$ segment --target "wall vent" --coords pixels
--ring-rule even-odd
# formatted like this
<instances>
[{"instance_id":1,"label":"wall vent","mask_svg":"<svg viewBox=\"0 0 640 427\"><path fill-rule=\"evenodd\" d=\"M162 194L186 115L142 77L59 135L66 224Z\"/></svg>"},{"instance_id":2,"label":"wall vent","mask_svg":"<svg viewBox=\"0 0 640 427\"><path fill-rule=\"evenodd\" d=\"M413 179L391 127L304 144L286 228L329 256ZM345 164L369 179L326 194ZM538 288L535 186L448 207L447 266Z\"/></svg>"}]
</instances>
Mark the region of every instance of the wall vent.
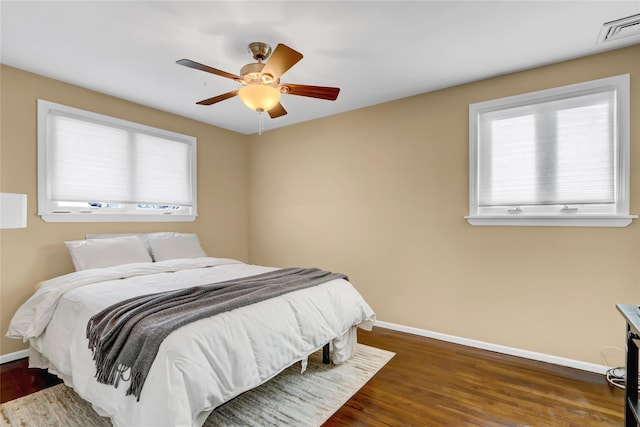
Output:
<instances>
[{"instance_id":1,"label":"wall vent","mask_svg":"<svg viewBox=\"0 0 640 427\"><path fill-rule=\"evenodd\" d=\"M614 41L633 36L640 36L640 14L636 14L628 17L605 23L601 29L598 37L597 44L601 44Z\"/></svg>"}]
</instances>

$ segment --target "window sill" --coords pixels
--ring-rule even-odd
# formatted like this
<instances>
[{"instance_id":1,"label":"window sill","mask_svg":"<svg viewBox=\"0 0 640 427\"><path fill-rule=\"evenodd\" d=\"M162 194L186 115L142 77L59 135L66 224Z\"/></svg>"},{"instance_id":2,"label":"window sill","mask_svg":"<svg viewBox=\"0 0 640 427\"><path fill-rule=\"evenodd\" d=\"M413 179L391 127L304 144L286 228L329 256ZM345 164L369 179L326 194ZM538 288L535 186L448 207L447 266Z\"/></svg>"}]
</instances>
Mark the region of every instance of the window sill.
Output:
<instances>
[{"instance_id":1,"label":"window sill","mask_svg":"<svg viewBox=\"0 0 640 427\"><path fill-rule=\"evenodd\" d=\"M476 226L550 226L573 227L627 227L638 215L584 215L580 216L570 215L518 215L500 215L466 216L465 218L469 224Z\"/></svg>"},{"instance_id":2,"label":"window sill","mask_svg":"<svg viewBox=\"0 0 640 427\"><path fill-rule=\"evenodd\" d=\"M133 214L105 214L83 213L58 213L56 214L40 214L42 220L46 222L191 222L195 221L197 215L181 215L171 214L155 215Z\"/></svg>"}]
</instances>

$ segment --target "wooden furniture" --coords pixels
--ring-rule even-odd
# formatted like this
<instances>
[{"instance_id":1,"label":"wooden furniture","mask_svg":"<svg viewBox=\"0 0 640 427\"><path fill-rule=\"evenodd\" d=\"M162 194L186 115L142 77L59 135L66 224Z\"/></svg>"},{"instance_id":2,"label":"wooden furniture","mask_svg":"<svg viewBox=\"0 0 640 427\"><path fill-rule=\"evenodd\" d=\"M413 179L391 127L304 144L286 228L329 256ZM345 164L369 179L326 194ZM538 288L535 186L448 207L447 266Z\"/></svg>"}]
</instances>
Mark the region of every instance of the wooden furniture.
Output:
<instances>
[{"instance_id":1,"label":"wooden furniture","mask_svg":"<svg viewBox=\"0 0 640 427\"><path fill-rule=\"evenodd\" d=\"M625 427L636 427L640 421L640 416L638 410L638 346L635 340L640 340L640 307L633 305L616 304L617 308L625 319L627 324L626 365L625 404Z\"/></svg>"}]
</instances>

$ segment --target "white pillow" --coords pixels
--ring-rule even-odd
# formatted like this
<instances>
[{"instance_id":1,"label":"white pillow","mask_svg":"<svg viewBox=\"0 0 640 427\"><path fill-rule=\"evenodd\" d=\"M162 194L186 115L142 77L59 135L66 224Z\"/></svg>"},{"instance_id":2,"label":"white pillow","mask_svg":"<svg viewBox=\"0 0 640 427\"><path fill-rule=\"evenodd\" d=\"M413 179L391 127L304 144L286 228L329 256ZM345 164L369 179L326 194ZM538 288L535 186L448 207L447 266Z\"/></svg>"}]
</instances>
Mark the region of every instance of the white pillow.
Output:
<instances>
[{"instance_id":1,"label":"white pillow","mask_svg":"<svg viewBox=\"0 0 640 427\"><path fill-rule=\"evenodd\" d=\"M98 268L114 266L124 264L143 262L153 262L142 240L135 236L127 236L107 239L98 239L71 241L65 242L73 261L76 271L94 268Z\"/></svg>"},{"instance_id":2,"label":"white pillow","mask_svg":"<svg viewBox=\"0 0 640 427\"><path fill-rule=\"evenodd\" d=\"M112 233L90 234L89 233L85 235L85 239L109 239L119 237L131 236L135 236L142 240L150 256L151 256L151 248L149 244L148 235L150 233Z\"/></svg>"},{"instance_id":3,"label":"white pillow","mask_svg":"<svg viewBox=\"0 0 640 427\"><path fill-rule=\"evenodd\" d=\"M196 234L166 232L168 233L152 233L148 235L149 241L151 248L152 255L155 261L159 261L182 258L192 258L207 257L207 255L201 246L198 238Z\"/></svg>"}]
</instances>

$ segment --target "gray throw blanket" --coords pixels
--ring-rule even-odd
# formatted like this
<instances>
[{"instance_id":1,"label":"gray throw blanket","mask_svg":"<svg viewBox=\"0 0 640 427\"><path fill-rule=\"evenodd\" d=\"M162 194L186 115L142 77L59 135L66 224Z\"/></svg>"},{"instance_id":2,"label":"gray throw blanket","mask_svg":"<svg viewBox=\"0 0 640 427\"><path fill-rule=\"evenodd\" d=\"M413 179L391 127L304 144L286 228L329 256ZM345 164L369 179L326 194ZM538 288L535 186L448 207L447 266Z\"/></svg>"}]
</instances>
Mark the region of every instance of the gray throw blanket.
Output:
<instances>
[{"instance_id":1,"label":"gray throw blanket","mask_svg":"<svg viewBox=\"0 0 640 427\"><path fill-rule=\"evenodd\" d=\"M125 395L135 395L139 401L142 388L162 341L173 331L189 323L240 307L340 278L347 279L345 275L321 270L316 268L288 268L248 277L212 284L136 297L114 304L92 317L88 323L86 333L97 369L96 377L99 382L117 387L120 380L131 381ZM129 370L129 378L123 377Z\"/></svg>"}]
</instances>

